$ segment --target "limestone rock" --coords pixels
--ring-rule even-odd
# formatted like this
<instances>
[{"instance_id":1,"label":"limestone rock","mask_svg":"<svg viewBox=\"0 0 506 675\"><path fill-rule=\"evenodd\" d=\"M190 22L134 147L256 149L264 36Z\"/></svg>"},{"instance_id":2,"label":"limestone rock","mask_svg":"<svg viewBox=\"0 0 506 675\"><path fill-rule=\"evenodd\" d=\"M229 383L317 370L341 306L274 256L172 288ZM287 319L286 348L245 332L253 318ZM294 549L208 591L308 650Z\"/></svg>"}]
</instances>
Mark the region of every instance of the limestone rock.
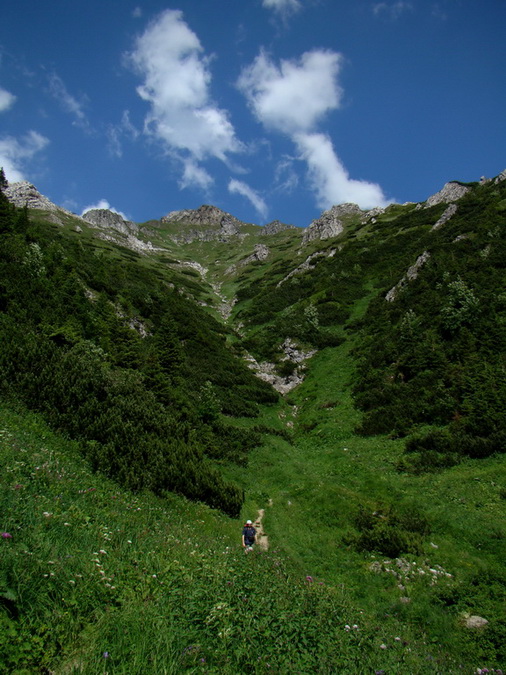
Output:
<instances>
[{"instance_id":1,"label":"limestone rock","mask_svg":"<svg viewBox=\"0 0 506 675\"><path fill-rule=\"evenodd\" d=\"M481 629L485 627L489 622L485 618L475 615L464 614L463 618L465 627L472 629Z\"/></svg>"},{"instance_id":2,"label":"limestone rock","mask_svg":"<svg viewBox=\"0 0 506 675\"><path fill-rule=\"evenodd\" d=\"M506 169L505 169L498 175L494 182L496 183L496 184L505 180L506 180Z\"/></svg>"},{"instance_id":3,"label":"limestone rock","mask_svg":"<svg viewBox=\"0 0 506 675\"><path fill-rule=\"evenodd\" d=\"M240 261L236 264L231 266L226 269L225 274L232 274L236 272L238 268L243 267L253 262L262 261L266 260L270 253L270 251L268 247L262 244L255 245L253 253Z\"/></svg>"},{"instance_id":4,"label":"limestone rock","mask_svg":"<svg viewBox=\"0 0 506 675\"><path fill-rule=\"evenodd\" d=\"M294 225L282 223L282 222L278 220L274 220L263 227L261 231L261 235L267 235L265 236L274 235L284 230L291 229L297 229Z\"/></svg>"},{"instance_id":5,"label":"limestone rock","mask_svg":"<svg viewBox=\"0 0 506 675\"><path fill-rule=\"evenodd\" d=\"M192 229L183 228L176 234L172 235L172 239L177 243L190 243L194 241L201 241L206 242L215 240L226 242L232 237L237 236L243 238L249 235L241 233L240 227L246 224L215 206L207 205L203 205L195 210L190 210L174 211L163 217L160 222L169 223L174 222L186 225L193 226Z\"/></svg>"},{"instance_id":6,"label":"limestone rock","mask_svg":"<svg viewBox=\"0 0 506 675\"><path fill-rule=\"evenodd\" d=\"M108 209L92 209L83 214L83 218L86 222L102 229L111 228L127 236L133 233L138 233L138 226L133 222L124 220L121 215Z\"/></svg>"},{"instance_id":7,"label":"limestone rock","mask_svg":"<svg viewBox=\"0 0 506 675\"><path fill-rule=\"evenodd\" d=\"M445 184L441 190L430 197L427 200L425 204L425 209L441 203L450 203L458 200L471 190L469 188L457 182L453 181Z\"/></svg>"},{"instance_id":8,"label":"limestone rock","mask_svg":"<svg viewBox=\"0 0 506 675\"><path fill-rule=\"evenodd\" d=\"M344 226L341 218L346 216L362 214L362 211L358 205L349 203L334 206L329 210L323 212L319 218L312 221L312 222L304 232L302 243L304 245L311 241L318 240L323 240L336 237L343 232Z\"/></svg>"},{"instance_id":9,"label":"limestone rock","mask_svg":"<svg viewBox=\"0 0 506 675\"><path fill-rule=\"evenodd\" d=\"M47 211L56 211L63 210L38 191L35 186L27 181L19 181L21 182L12 183L4 190L4 194L15 206L20 207L26 206L30 209L39 209Z\"/></svg>"},{"instance_id":10,"label":"limestone rock","mask_svg":"<svg viewBox=\"0 0 506 675\"><path fill-rule=\"evenodd\" d=\"M444 224L457 212L458 208L457 204L450 204L439 219L433 226L430 230L436 230L440 228Z\"/></svg>"},{"instance_id":11,"label":"limestone rock","mask_svg":"<svg viewBox=\"0 0 506 675\"><path fill-rule=\"evenodd\" d=\"M203 205L196 209L188 209L177 211L172 211L161 219L162 222L179 222L195 226L220 226L227 230L231 230L232 225L239 226L244 224L229 213L223 211L217 207L210 205ZM225 219L225 225L222 224Z\"/></svg>"},{"instance_id":12,"label":"limestone rock","mask_svg":"<svg viewBox=\"0 0 506 675\"><path fill-rule=\"evenodd\" d=\"M430 258L430 254L428 251L424 251L417 259L413 265L409 267L403 278L386 294L385 299L389 302L393 302L396 298L398 293L407 283L416 279L420 270Z\"/></svg>"}]
</instances>

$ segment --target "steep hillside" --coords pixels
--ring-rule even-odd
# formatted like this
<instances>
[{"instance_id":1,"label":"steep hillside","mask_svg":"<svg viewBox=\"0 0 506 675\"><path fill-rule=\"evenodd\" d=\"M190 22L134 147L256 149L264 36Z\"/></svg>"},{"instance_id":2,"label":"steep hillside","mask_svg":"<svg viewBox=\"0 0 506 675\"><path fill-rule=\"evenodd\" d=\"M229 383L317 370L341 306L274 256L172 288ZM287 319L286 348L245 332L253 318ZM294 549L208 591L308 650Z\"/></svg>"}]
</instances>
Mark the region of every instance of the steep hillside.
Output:
<instances>
[{"instance_id":1,"label":"steep hillside","mask_svg":"<svg viewBox=\"0 0 506 675\"><path fill-rule=\"evenodd\" d=\"M29 186L3 188L16 210L0 191L0 318L5 477L3 520L9 554L4 565L3 621L16 638L16 648L6 650L9 666L63 672L225 672L476 673L504 669L506 574L506 424L505 331L506 177L504 173L494 179L466 184L454 181L424 202L363 211L351 204L335 205L302 231L275 221L262 229L207 205L136 225L109 211L92 211L80 218L56 207ZM66 528L82 524L84 550L97 551L102 523L106 521L121 591L103 590L92 584L71 595L76 622L68 621L67 596L54 578L51 592L24 591L13 571L23 558L23 579L34 576L33 565L63 564ZM245 557L239 548L240 516L251 517L262 507L271 550ZM121 508L112 507L112 496L156 516L134 516L137 540L150 539L131 557ZM102 493L83 505L76 496L78 475ZM47 613L57 606L62 628L54 640L44 627ZM96 564L118 589L101 558L111 554L104 545ZM85 561L75 549L75 575L83 574ZM128 644L116 626L130 625ZM45 435L55 452L46 458ZM30 446L30 461L16 458Z\"/></svg>"}]
</instances>

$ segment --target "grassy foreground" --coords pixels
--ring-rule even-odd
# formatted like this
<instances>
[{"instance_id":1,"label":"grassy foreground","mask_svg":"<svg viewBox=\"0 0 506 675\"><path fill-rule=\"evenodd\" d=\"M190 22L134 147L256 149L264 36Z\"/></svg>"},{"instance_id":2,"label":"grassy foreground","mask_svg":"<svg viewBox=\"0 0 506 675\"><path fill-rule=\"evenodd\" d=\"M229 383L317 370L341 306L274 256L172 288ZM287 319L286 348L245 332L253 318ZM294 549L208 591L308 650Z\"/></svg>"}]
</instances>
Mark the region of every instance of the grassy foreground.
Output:
<instances>
[{"instance_id":1,"label":"grassy foreground","mask_svg":"<svg viewBox=\"0 0 506 675\"><path fill-rule=\"evenodd\" d=\"M423 603L408 611L392 597L390 575L369 572L355 553L356 570L329 573L336 559L324 560L331 547L315 549L308 559L300 552L309 542L317 515L305 522L298 512L299 541L281 535L285 523L279 495L267 516L271 539L270 552L244 555L239 546L241 524L203 506L169 495L164 500L145 494L135 496L88 470L71 443L52 433L38 416L1 407L0 414L0 455L3 467L1 496L0 671L8 673L231 673L472 673L478 667L499 667L491 658L493 649L483 636L476 640L454 631L451 640L439 641L444 629L457 621L453 614L436 633L428 620L428 608ZM363 598L357 591L359 575L362 579ZM271 453L281 439L274 437ZM329 574L321 575L327 565Z\"/></svg>"}]
</instances>

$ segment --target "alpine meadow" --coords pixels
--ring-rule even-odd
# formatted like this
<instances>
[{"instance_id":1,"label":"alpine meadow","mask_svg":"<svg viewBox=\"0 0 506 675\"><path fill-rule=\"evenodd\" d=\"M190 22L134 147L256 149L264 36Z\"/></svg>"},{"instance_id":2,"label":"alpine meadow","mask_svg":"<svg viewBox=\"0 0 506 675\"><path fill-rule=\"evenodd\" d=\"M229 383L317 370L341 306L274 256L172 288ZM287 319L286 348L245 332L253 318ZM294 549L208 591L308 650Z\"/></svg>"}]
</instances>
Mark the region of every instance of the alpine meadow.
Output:
<instances>
[{"instance_id":1,"label":"alpine meadow","mask_svg":"<svg viewBox=\"0 0 506 675\"><path fill-rule=\"evenodd\" d=\"M207 204L136 224L107 209L92 209L80 217L51 202L28 182L9 183L0 172L0 455L1 459L0 666L1 673L61 675L294 674L442 674L503 673L506 659L506 173L468 183L452 180L425 201L365 210L349 203L334 206L303 229L276 220L261 228ZM247 518L257 524L257 543L246 556L241 546L241 529Z\"/></svg>"}]
</instances>

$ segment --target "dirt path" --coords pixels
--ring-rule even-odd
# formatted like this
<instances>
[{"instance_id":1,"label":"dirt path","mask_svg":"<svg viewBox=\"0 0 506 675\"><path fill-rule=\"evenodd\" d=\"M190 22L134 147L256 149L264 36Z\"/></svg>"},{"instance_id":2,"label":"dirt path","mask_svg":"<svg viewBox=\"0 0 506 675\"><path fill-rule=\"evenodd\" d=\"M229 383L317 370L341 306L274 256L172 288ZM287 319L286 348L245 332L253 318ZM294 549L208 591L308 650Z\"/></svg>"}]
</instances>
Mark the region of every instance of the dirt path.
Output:
<instances>
[{"instance_id":1,"label":"dirt path","mask_svg":"<svg viewBox=\"0 0 506 675\"><path fill-rule=\"evenodd\" d=\"M257 518L254 523L254 526L256 530L256 541L260 549L267 551L269 547L269 543L268 536L264 533L262 521L265 513L265 509L259 509L257 516Z\"/></svg>"}]
</instances>

